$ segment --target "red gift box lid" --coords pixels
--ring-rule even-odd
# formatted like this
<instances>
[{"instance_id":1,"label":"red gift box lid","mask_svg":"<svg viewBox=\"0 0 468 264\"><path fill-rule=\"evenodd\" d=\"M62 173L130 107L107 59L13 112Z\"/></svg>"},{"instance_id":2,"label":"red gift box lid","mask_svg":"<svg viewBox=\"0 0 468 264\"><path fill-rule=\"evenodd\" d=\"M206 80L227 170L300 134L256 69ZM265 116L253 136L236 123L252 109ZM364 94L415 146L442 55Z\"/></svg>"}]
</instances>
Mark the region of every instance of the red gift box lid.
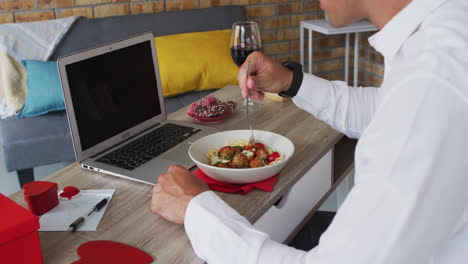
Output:
<instances>
[{"instance_id":1,"label":"red gift box lid","mask_svg":"<svg viewBox=\"0 0 468 264\"><path fill-rule=\"evenodd\" d=\"M35 231L39 228L39 224L38 217L34 215L26 209L16 203L7 197L0 193L0 215L3 215L0 218L0 245L14 240L30 232Z\"/></svg>"}]
</instances>

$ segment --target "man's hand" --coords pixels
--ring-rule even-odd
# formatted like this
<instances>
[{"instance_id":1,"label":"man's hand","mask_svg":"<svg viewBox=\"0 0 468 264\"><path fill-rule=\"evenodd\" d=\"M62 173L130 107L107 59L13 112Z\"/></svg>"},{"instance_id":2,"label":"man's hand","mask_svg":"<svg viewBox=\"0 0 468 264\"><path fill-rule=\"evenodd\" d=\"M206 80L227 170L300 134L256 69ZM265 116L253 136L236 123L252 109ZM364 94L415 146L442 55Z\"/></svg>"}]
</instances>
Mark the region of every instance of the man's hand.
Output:
<instances>
[{"instance_id":1,"label":"man's hand","mask_svg":"<svg viewBox=\"0 0 468 264\"><path fill-rule=\"evenodd\" d=\"M208 190L208 186L186 169L178 165L174 165L169 168L167 172L161 175L158 180L158 183L154 186L151 204L151 208L152 212L160 214L161 216L170 221L179 224L183 224L187 207L191 199L203 192Z\"/></svg>"},{"instance_id":2,"label":"man's hand","mask_svg":"<svg viewBox=\"0 0 468 264\"><path fill-rule=\"evenodd\" d=\"M243 97L245 97L249 94L253 99L262 100L265 92L277 93L288 90L291 84L293 73L288 69L272 59L266 56L261 52L255 51L249 55L244 64L240 68L237 77ZM247 76L248 61L252 62L251 76Z\"/></svg>"}]
</instances>

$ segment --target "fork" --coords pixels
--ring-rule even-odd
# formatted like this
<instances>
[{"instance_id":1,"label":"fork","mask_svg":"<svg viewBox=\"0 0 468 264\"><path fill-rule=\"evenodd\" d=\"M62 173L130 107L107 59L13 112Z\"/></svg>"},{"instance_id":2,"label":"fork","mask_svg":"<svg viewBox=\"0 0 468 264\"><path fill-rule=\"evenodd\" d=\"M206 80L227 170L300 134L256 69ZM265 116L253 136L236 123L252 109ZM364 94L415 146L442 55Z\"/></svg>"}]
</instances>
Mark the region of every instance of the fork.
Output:
<instances>
[{"instance_id":1,"label":"fork","mask_svg":"<svg viewBox=\"0 0 468 264\"><path fill-rule=\"evenodd\" d=\"M249 99L250 97L248 92L247 90L247 95L245 99L246 110L246 114L249 125L251 131L250 138L248 142L248 144L252 145L254 142L254 134L253 129L250 118L249 117ZM248 61L247 77L246 80L247 80L251 73L251 61Z\"/></svg>"}]
</instances>

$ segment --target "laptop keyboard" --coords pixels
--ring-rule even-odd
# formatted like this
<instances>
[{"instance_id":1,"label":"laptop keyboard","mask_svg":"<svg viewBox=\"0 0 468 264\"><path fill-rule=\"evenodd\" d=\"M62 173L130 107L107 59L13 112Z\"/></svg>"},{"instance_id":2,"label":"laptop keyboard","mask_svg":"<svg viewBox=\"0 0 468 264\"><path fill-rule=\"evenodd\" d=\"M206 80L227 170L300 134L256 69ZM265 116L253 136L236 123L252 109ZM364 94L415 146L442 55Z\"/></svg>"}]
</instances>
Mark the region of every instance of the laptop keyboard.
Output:
<instances>
[{"instance_id":1,"label":"laptop keyboard","mask_svg":"<svg viewBox=\"0 0 468 264\"><path fill-rule=\"evenodd\" d=\"M113 151L98 159L97 161L114 166L129 170L132 170L145 163L180 143L202 130L175 124L168 123L141 137Z\"/></svg>"}]
</instances>

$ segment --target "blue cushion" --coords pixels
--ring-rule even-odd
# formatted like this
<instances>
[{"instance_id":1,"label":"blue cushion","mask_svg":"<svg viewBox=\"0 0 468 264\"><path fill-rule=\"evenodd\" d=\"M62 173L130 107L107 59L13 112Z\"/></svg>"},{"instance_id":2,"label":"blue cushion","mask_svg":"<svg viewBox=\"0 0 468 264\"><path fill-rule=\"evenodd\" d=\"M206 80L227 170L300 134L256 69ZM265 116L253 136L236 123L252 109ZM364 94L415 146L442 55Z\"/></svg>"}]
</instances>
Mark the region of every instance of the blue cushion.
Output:
<instances>
[{"instance_id":1,"label":"blue cushion","mask_svg":"<svg viewBox=\"0 0 468 264\"><path fill-rule=\"evenodd\" d=\"M33 117L45 114L49 112L63 110L65 109L63 95L56 62L50 61L45 61L25 60L21 62L26 67L27 77L27 94L25 103L23 108L17 116L18 118Z\"/></svg>"}]
</instances>

